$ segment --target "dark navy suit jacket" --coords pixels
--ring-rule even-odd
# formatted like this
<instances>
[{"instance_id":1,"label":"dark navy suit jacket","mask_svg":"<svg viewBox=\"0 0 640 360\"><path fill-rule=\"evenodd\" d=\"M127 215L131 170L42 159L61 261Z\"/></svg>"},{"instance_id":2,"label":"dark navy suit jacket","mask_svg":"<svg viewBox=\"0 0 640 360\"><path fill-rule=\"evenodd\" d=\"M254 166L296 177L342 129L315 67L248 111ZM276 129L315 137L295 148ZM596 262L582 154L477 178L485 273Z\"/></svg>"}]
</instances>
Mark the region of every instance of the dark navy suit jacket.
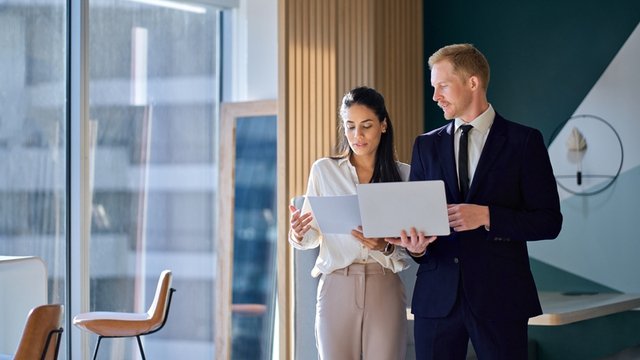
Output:
<instances>
[{"instance_id":1,"label":"dark navy suit jacket","mask_svg":"<svg viewBox=\"0 0 640 360\"><path fill-rule=\"evenodd\" d=\"M484 227L440 237L429 246L425 255L414 260L419 263L411 310L418 317L445 317L455 304L460 278L469 304L476 317L491 320L506 320L525 319L542 313L529 263L527 241L555 238L561 230L562 220L556 183L547 151L541 133L537 130L509 121L496 114L471 183L467 199L462 199L459 191L454 150L454 122L417 137L413 149L410 180L444 180L447 203L469 203L489 206L491 227L488 232Z\"/></svg>"}]
</instances>

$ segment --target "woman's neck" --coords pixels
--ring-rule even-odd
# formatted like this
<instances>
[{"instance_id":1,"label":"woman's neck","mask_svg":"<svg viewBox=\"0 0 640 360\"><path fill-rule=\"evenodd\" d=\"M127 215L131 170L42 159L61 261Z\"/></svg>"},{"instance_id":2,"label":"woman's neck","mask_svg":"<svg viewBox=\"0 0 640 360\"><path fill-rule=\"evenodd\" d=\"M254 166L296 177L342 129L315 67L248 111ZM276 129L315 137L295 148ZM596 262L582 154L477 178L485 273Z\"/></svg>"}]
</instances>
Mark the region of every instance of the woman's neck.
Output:
<instances>
[{"instance_id":1,"label":"woman's neck","mask_svg":"<svg viewBox=\"0 0 640 360\"><path fill-rule=\"evenodd\" d=\"M355 167L358 178L360 183L369 183L373 175L375 163L375 154L371 155L363 156L358 156L352 153L350 156L350 160L351 164Z\"/></svg>"}]
</instances>

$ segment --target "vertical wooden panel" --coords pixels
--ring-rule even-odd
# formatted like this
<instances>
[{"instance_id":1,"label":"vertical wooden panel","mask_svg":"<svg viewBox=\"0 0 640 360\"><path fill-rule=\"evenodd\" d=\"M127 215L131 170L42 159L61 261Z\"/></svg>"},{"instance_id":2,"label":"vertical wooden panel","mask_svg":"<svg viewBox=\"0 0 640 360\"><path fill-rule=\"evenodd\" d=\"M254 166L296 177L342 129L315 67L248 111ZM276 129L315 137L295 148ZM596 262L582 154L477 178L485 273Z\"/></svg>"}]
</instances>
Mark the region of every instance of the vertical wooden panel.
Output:
<instances>
[{"instance_id":1,"label":"vertical wooden panel","mask_svg":"<svg viewBox=\"0 0 640 360\"><path fill-rule=\"evenodd\" d=\"M318 73L316 66L316 56L323 50L318 48L317 38L316 19L318 18L316 5L318 0L307 0L309 5L309 30L309 74L309 126L307 147L309 147L309 157L307 160L309 163L313 161L314 156L317 152L316 143L317 134L316 132L317 112L317 106L318 104L316 95Z\"/></svg>"},{"instance_id":2,"label":"vertical wooden panel","mask_svg":"<svg viewBox=\"0 0 640 360\"><path fill-rule=\"evenodd\" d=\"M302 6L300 2L291 1L293 12L291 20L294 26L293 33L294 37L292 40L294 45L292 49L294 53L294 63L289 65L295 67L295 86L291 89L302 89L303 82L302 61L302 45L301 47L303 33L302 12ZM295 161L292 165L295 173L292 181L293 185L297 187L302 179L302 153L297 150L302 148L303 140L302 123L294 121L290 124L296 132L291 135L290 141L295 141L295 145L291 150L296 156ZM295 100L293 111L295 119L300 119L303 115L302 97L300 92L294 92L289 95ZM290 122L285 119L288 124Z\"/></svg>"},{"instance_id":3,"label":"vertical wooden panel","mask_svg":"<svg viewBox=\"0 0 640 360\"><path fill-rule=\"evenodd\" d=\"M341 67L338 62L339 56L337 53L338 34L337 30L341 24L337 24L338 11L341 1L329 1L330 14L329 19L331 19L328 24L329 32L329 39L327 51L330 53L329 62L329 81L326 98L327 104L327 117L325 121L326 131L324 134L325 138L325 149L334 149L336 144L335 125L335 116L338 104L337 99L340 95L336 94L336 90L338 82L337 78Z\"/></svg>"},{"instance_id":4,"label":"vertical wooden panel","mask_svg":"<svg viewBox=\"0 0 640 360\"><path fill-rule=\"evenodd\" d=\"M294 88L295 82L295 53L288 45L278 47L278 113L279 123L277 145L279 158L285 159L283 164L278 164L277 171L279 178L277 186L277 199L278 209L276 213L278 221L277 228L279 240L287 230L287 220L289 212L286 206L291 182L295 177L295 153L292 144L292 135L293 123L287 120L293 113L291 105L295 103L291 96L287 94L288 89ZM288 246L279 243L276 250L277 254L277 272L276 276L279 286L277 292L278 308L280 309L277 319L280 332L285 336L280 336L278 343L273 345L279 347L280 359L292 359L294 335L293 308L293 293L291 272L286 269L292 269L292 261L291 250ZM278 44L292 44L292 25L295 13L292 1L278 0ZM291 19L286 22L282 19Z\"/></svg>"},{"instance_id":5,"label":"vertical wooden panel","mask_svg":"<svg viewBox=\"0 0 640 360\"><path fill-rule=\"evenodd\" d=\"M396 132L396 148L400 160L409 162L413 138L423 130L423 92L422 25L421 0L279 0L279 118L283 119L284 128L279 133L279 148L286 152L279 187L279 204L285 209L279 212L279 236L278 247L279 285L278 296L281 312L280 320L281 336L280 349L281 359L292 359L294 342L292 287L290 273L292 269L292 249L287 245L288 213L286 205L291 197L305 193L309 169L316 159L334 154L338 135L336 131L339 102L346 91L356 86L365 85L376 87L385 97Z\"/></svg>"},{"instance_id":6,"label":"vertical wooden panel","mask_svg":"<svg viewBox=\"0 0 640 360\"><path fill-rule=\"evenodd\" d=\"M408 0L397 2L391 2L384 0L373 0L376 5L373 18L377 24L388 24L388 26L374 27L375 47L375 85L385 96L396 135L396 147L399 159L405 162L410 162L411 146L416 135L423 131L423 124L424 101L422 97L424 69L422 63L422 25L421 2L417 0Z\"/></svg>"}]
</instances>

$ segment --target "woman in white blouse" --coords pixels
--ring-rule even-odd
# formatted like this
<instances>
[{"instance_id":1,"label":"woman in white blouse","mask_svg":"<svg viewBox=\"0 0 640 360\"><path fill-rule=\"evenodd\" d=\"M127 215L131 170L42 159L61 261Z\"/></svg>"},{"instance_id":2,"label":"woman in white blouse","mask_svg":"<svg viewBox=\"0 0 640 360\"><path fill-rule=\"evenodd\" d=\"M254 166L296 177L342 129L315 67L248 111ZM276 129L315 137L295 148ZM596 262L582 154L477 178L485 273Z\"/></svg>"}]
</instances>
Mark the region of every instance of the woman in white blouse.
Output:
<instances>
[{"instance_id":1,"label":"woman in white blouse","mask_svg":"<svg viewBox=\"0 0 640 360\"><path fill-rule=\"evenodd\" d=\"M321 234L310 211L309 203L305 201L301 210L291 206L289 241L296 249L310 249L320 246L319 254L312 272L313 277L321 276L317 293L316 318L316 340L320 359L339 360L375 360L404 359L407 339L406 302L403 285L397 273L407 267L407 256L405 250L388 243L383 239L365 238L360 229L354 229L351 235ZM372 88L358 87L348 92L343 98L340 111L342 136L339 146L340 156L318 159L311 168L306 196L319 196L351 195L356 193L356 184L363 183L407 181L409 174L409 166L396 160L393 138L393 129L382 95Z\"/></svg>"}]
</instances>

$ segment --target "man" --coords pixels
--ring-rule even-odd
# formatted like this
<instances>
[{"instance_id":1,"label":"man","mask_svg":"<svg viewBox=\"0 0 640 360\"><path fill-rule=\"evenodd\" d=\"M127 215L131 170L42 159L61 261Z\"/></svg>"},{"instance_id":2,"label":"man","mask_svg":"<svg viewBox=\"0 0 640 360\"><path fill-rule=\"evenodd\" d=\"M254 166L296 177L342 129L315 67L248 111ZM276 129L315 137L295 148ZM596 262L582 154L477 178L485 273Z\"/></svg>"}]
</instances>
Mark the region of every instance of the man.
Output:
<instances>
[{"instance_id":1,"label":"man","mask_svg":"<svg viewBox=\"0 0 640 360\"><path fill-rule=\"evenodd\" d=\"M470 338L479 359L527 359L527 319L542 313L528 259L527 241L555 238L561 230L562 220L556 184L547 151L540 131L507 120L496 113L486 96L489 79L489 66L484 56L471 44L455 44L440 49L429 58L433 99L443 111L445 119L453 121L442 127L417 137L413 149L410 180L443 180L445 184L451 235L443 237L429 237L412 229L409 234L403 231L401 238L388 240L407 249L419 266L411 309L415 316L415 346L418 359L464 359Z\"/></svg>"}]
</instances>

